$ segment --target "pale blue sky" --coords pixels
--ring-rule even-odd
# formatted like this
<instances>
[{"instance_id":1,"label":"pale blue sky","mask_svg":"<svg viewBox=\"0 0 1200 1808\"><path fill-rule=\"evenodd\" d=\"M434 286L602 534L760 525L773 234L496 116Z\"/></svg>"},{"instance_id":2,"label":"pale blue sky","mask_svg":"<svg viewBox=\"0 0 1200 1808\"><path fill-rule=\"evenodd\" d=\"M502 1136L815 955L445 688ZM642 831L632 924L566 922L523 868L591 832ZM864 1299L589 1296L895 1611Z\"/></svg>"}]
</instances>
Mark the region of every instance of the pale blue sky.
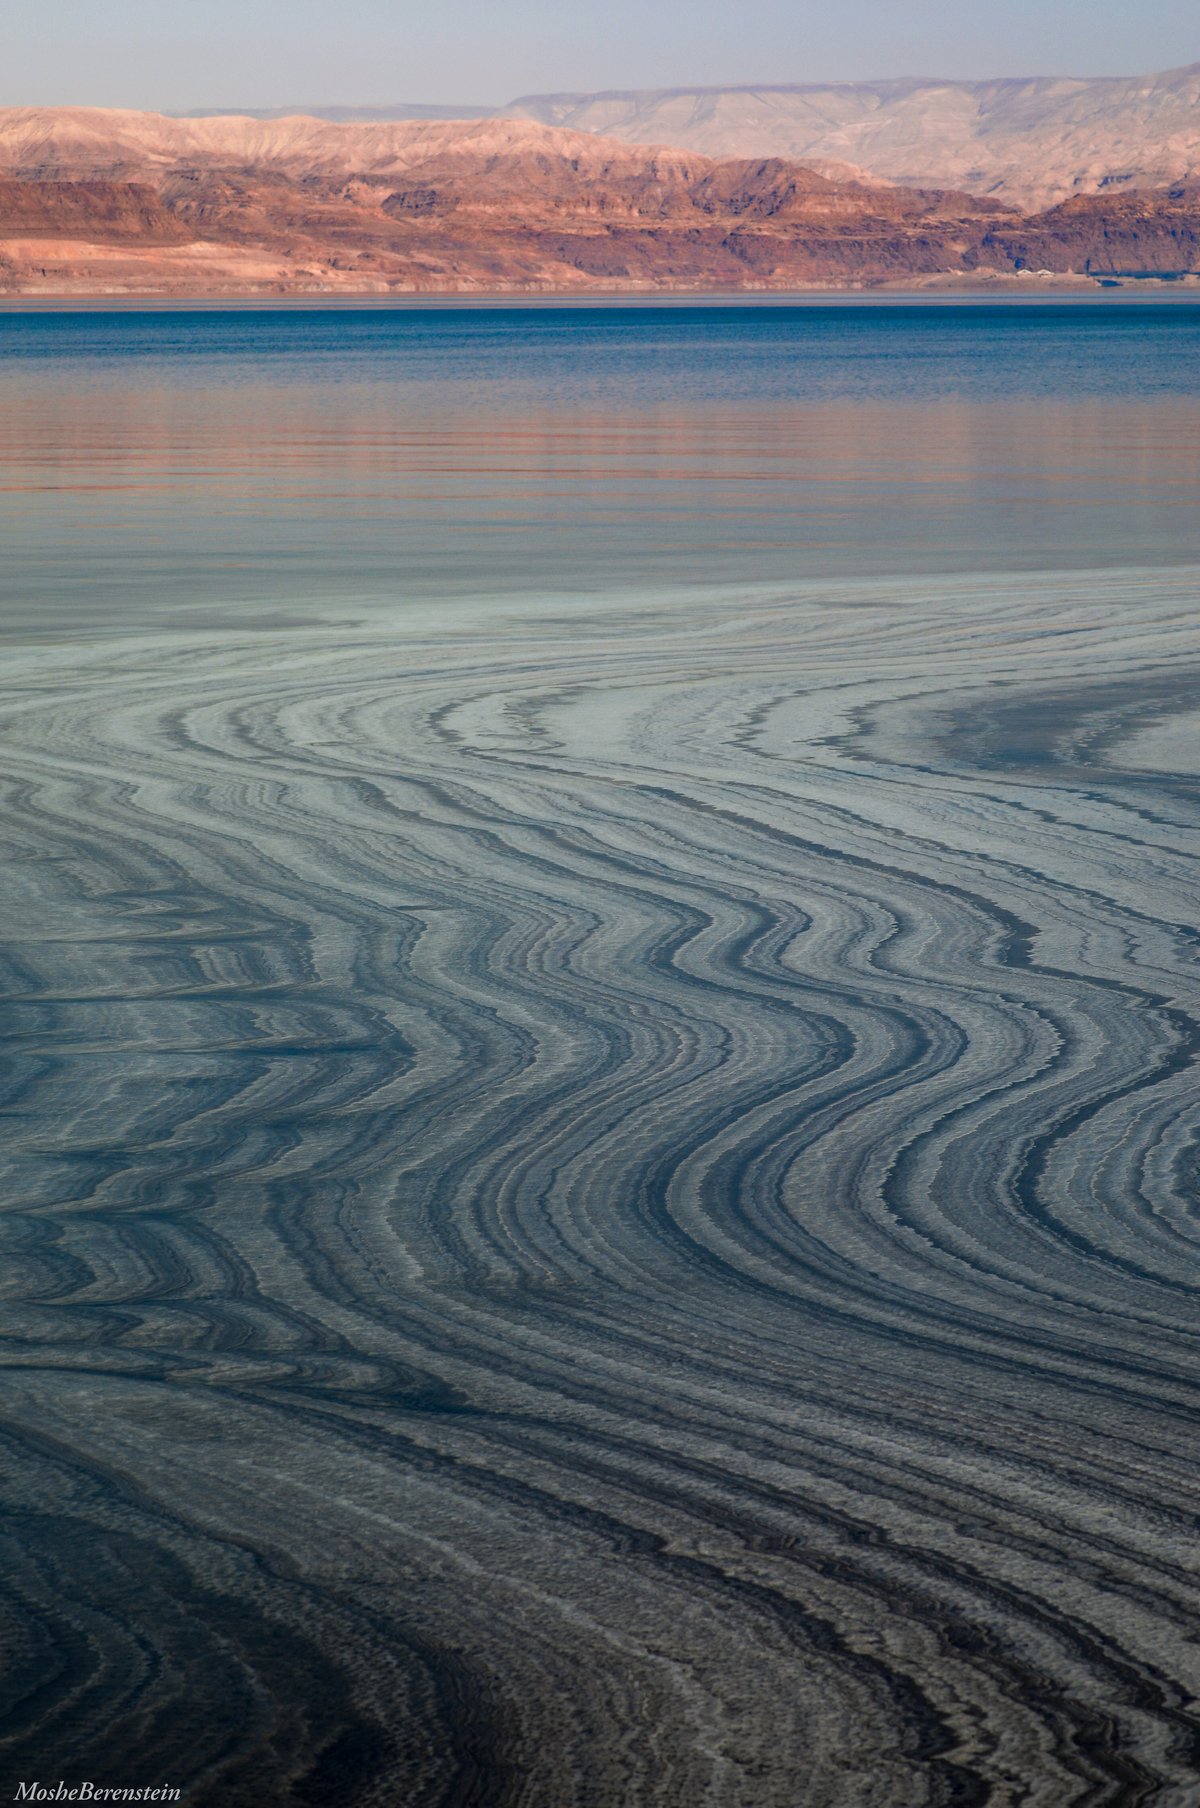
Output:
<instances>
[{"instance_id":1,"label":"pale blue sky","mask_svg":"<svg viewBox=\"0 0 1200 1808\"><path fill-rule=\"evenodd\" d=\"M549 90L854 79L903 74L990 75L1138 73L1200 60L1200 11L1195 0L872 0L607 0L603 5L534 0L353 0L339 7L322 0L5 0L0 8L0 104L86 103L181 110L194 105L267 107L295 103L471 102L500 104L522 93Z\"/></svg>"}]
</instances>

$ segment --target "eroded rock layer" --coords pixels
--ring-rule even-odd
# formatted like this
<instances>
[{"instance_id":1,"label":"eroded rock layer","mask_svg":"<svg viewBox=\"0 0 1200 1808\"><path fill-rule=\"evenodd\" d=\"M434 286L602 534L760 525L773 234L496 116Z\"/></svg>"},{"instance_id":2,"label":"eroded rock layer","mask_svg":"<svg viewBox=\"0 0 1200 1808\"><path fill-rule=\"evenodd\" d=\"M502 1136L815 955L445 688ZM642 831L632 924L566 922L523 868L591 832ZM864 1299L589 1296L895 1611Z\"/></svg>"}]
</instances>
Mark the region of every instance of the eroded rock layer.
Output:
<instances>
[{"instance_id":1,"label":"eroded rock layer","mask_svg":"<svg viewBox=\"0 0 1200 1808\"><path fill-rule=\"evenodd\" d=\"M1200 276L1200 193L1193 182L1131 195L1082 197L1031 217L957 188L897 187L826 174L777 157L718 162L694 152L637 146L527 121L333 123L304 117L269 121L238 117L186 120L100 109L0 110L0 295L372 293L473 290L741 290L1015 280L1023 274L1089 283L1097 279Z\"/></svg>"}]
</instances>

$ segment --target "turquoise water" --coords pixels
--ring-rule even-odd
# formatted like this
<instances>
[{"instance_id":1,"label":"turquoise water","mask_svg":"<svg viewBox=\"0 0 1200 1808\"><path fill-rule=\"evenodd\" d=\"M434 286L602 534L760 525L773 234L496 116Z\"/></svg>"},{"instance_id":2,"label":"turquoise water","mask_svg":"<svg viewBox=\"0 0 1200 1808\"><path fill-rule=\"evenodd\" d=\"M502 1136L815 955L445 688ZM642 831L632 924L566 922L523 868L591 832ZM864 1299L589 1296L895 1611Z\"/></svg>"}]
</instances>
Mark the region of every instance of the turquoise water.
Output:
<instances>
[{"instance_id":1,"label":"turquoise water","mask_svg":"<svg viewBox=\"0 0 1200 1808\"><path fill-rule=\"evenodd\" d=\"M597 593L685 584L777 582L818 575L1098 568L1188 562L1200 554L1200 305L877 305L848 306L579 307L49 313L0 314L0 511L5 537L3 625L119 622L148 609L232 610L240 617L338 599L381 601L488 593Z\"/></svg>"}]
</instances>

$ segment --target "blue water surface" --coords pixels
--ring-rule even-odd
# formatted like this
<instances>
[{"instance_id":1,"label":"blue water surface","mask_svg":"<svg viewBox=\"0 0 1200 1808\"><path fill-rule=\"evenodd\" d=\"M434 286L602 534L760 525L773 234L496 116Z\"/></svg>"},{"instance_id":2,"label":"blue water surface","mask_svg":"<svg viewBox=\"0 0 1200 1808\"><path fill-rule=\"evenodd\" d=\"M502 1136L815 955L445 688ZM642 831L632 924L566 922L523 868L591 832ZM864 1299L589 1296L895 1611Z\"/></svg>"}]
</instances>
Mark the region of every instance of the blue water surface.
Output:
<instances>
[{"instance_id":1,"label":"blue water surface","mask_svg":"<svg viewBox=\"0 0 1200 1808\"><path fill-rule=\"evenodd\" d=\"M1103 301L780 304L172 308L0 312L0 631L100 629L152 609L227 610L248 624L279 609L486 593L574 595L699 584L784 584L812 577L1173 565L1200 559L1200 303Z\"/></svg>"}]
</instances>

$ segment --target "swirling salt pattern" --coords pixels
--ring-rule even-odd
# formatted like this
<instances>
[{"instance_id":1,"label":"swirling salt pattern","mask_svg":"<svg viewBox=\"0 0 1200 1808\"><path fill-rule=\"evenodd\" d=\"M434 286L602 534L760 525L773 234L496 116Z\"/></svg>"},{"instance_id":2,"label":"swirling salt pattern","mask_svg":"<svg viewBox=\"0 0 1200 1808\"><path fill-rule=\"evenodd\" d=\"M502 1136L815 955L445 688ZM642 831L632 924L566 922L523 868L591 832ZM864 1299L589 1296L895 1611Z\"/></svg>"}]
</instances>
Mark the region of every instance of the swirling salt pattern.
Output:
<instances>
[{"instance_id":1,"label":"swirling salt pattern","mask_svg":"<svg viewBox=\"0 0 1200 1808\"><path fill-rule=\"evenodd\" d=\"M278 632L155 633L11 650L4 680L6 1023L6 1774L186 1784L189 1801L749 1808L1196 1803L1197 1648L1196 1002L1195 577L1191 574L820 586L784 593L368 612Z\"/></svg>"}]
</instances>

